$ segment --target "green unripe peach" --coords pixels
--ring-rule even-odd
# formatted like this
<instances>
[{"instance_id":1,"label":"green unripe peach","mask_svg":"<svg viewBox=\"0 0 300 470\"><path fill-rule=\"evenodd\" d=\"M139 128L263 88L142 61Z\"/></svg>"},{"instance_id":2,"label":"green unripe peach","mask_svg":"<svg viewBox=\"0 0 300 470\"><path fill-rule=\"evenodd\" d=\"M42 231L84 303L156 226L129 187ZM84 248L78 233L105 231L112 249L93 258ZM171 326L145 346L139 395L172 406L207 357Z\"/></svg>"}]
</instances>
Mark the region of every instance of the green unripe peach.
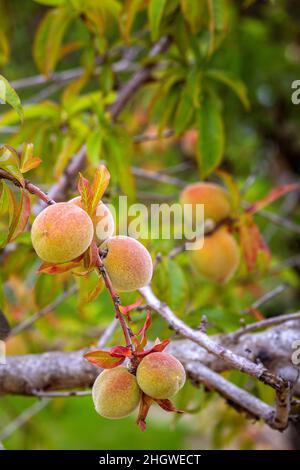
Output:
<instances>
[{"instance_id":1,"label":"green unripe peach","mask_svg":"<svg viewBox=\"0 0 300 470\"><path fill-rule=\"evenodd\" d=\"M105 204L101 200L96 209L94 224L95 236L97 244L99 245L105 241L105 240L113 235L115 228L114 220L113 216L111 212ZM80 195L70 200L69 203L75 204L81 208L83 208Z\"/></svg>"},{"instance_id":2,"label":"green unripe peach","mask_svg":"<svg viewBox=\"0 0 300 470\"><path fill-rule=\"evenodd\" d=\"M50 263L62 263L70 261L78 257L85 252L92 242L93 236L93 224L91 219L86 212L77 206L66 203L56 203L44 209L36 218L33 223L31 231L31 237L33 246L38 256L43 260Z\"/></svg>"},{"instance_id":3,"label":"green unripe peach","mask_svg":"<svg viewBox=\"0 0 300 470\"><path fill-rule=\"evenodd\" d=\"M140 390L137 383L136 377L132 374L123 366L119 366L112 369L107 369L100 373L93 386L92 395L96 411L102 416L109 419L116 419L125 417L132 413L135 410L139 403L140 395Z\"/></svg>"},{"instance_id":4,"label":"green unripe peach","mask_svg":"<svg viewBox=\"0 0 300 470\"><path fill-rule=\"evenodd\" d=\"M205 219L211 219L217 222L229 216L231 209L227 193L221 186L212 183L202 182L191 184L185 187L181 194L180 199L181 204L191 204L193 217L195 218L196 204L204 204L204 215Z\"/></svg>"},{"instance_id":5,"label":"green unripe peach","mask_svg":"<svg viewBox=\"0 0 300 470\"><path fill-rule=\"evenodd\" d=\"M180 362L173 356L164 352L156 352L148 355L143 358L137 369L136 377L139 386L145 394L153 398L160 399L168 399L173 397L184 385L186 378L185 370Z\"/></svg>"},{"instance_id":6,"label":"green unripe peach","mask_svg":"<svg viewBox=\"0 0 300 470\"><path fill-rule=\"evenodd\" d=\"M138 241L128 236L115 236L108 239L101 247L103 250L107 249L107 255L104 259L103 262L111 280L114 288L118 291L123 292L131 292L148 284L152 278L153 268L152 260L150 255L146 248Z\"/></svg>"},{"instance_id":7,"label":"green unripe peach","mask_svg":"<svg viewBox=\"0 0 300 470\"><path fill-rule=\"evenodd\" d=\"M240 259L240 253L238 245L233 236L224 228L220 228L215 232L210 235L205 237L203 247L196 250L192 250L188 251L192 264L198 272L211 281L222 284L227 282L235 273L238 267Z\"/></svg>"}]
</instances>

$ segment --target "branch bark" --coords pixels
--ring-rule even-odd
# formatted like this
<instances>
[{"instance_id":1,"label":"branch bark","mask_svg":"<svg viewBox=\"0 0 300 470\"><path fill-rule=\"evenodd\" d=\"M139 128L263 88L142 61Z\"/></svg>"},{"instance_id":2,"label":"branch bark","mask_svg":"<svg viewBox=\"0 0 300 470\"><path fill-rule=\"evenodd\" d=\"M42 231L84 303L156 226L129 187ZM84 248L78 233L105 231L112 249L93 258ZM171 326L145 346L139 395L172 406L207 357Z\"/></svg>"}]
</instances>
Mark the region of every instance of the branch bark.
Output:
<instances>
[{"instance_id":1,"label":"branch bark","mask_svg":"<svg viewBox=\"0 0 300 470\"><path fill-rule=\"evenodd\" d=\"M19 356L11 356L7 358L7 364L0 367L0 394L12 394L35 395L37 390L42 393L83 389L91 387L100 370L83 359L83 355L88 349L71 352L51 352ZM249 416L262 419L268 424L276 429L286 427L288 404L283 401L283 407L277 405L276 409L267 405L250 393L237 387L222 377L219 373L231 368L228 363L208 352L193 341L185 339L172 342L168 347L167 351L179 359L183 364L189 376L195 384L203 383L210 389L214 389L227 400L230 405L239 410L245 411ZM291 363L291 345L295 339L300 337L300 321L292 321L279 328L275 327L263 332L245 335L242 342L232 344L233 352L241 356L261 359L273 373L278 373L288 376L290 380L297 378L297 370ZM226 343L228 339L225 334L212 337L213 341ZM300 383L295 384L294 393L300 395Z\"/></svg>"}]
</instances>

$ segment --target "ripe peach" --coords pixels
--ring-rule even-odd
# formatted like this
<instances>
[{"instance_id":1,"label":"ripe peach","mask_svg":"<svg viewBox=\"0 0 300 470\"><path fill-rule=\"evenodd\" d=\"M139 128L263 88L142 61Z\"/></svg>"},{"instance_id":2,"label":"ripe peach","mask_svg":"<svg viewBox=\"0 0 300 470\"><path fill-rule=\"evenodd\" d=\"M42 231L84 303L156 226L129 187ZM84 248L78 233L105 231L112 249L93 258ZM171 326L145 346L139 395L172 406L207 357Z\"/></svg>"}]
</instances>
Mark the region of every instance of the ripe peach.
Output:
<instances>
[{"instance_id":1,"label":"ripe peach","mask_svg":"<svg viewBox=\"0 0 300 470\"><path fill-rule=\"evenodd\" d=\"M52 263L62 263L70 261L84 253L92 242L93 236L93 224L91 219L86 212L75 205L64 203L58 203L47 207L37 216L33 223L31 231L31 237L33 246L37 254L42 260Z\"/></svg>"},{"instance_id":2,"label":"ripe peach","mask_svg":"<svg viewBox=\"0 0 300 470\"><path fill-rule=\"evenodd\" d=\"M229 216L231 208L229 200L225 190L220 186L212 183L202 182L187 185L182 192L180 198L180 202L183 204L192 204L192 213L195 214L195 208L196 204L204 204L204 215L205 219L211 219L217 222Z\"/></svg>"},{"instance_id":3,"label":"ripe peach","mask_svg":"<svg viewBox=\"0 0 300 470\"><path fill-rule=\"evenodd\" d=\"M96 213L94 223L94 227L96 240L98 245L99 245L108 238L112 236L114 232L115 226L113 216L111 212L105 204L101 200L96 209ZM81 208L82 208L81 196L77 196L68 202L75 204Z\"/></svg>"},{"instance_id":4,"label":"ripe peach","mask_svg":"<svg viewBox=\"0 0 300 470\"><path fill-rule=\"evenodd\" d=\"M112 369L107 369L100 373L93 386L92 395L96 411L103 417L111 419L116 419L125 417L132 413L138 405L140 397L140 390L137 383L136 377L132 374L123 366L119 366Z\"/></svg>"},{"instance_id":5,"label":"ripe peach","mask_svg":"<svg viewBox=\"0 0 300 470\"><path fill-rule=\"evenodd\" d=\"M173 356L164 352L155 352L144 357L138 367L136 375L138 384L145 394L157 399L167 399L173 397L184 385L186 378L185 370L180 362Z\"/></svg>"},{"instance_id":6,"label":"ripe peach","mask_svg":"<svg viewBox=\"0 0 300 470\"><path fill-rule=\"evenodd\" d=\"M215 232L204 238L204 244L202 248L195 250L190 250L189 253L191 261L196 270L208 279L220 284L225 283L233 276L237 269L239 264L240 256L238 244L232 235L224 228L220 228Z\"/></svg>"},{"instance_id":7,"label":"ripe peach","mask_svg":"<svg viewBox=\"0 0 300 470\"><path fill-rule=\"evenodd\" d=\"M147 250L139 241L127 236L115 236L108 239L101 247L101 249L108 249L107 255L103 261L105 267L109 275L113 285L116 290L122 292L130 292L142 287L149 283L152 277L153 267L151 256Z\"/></svg>"}]
</instances>

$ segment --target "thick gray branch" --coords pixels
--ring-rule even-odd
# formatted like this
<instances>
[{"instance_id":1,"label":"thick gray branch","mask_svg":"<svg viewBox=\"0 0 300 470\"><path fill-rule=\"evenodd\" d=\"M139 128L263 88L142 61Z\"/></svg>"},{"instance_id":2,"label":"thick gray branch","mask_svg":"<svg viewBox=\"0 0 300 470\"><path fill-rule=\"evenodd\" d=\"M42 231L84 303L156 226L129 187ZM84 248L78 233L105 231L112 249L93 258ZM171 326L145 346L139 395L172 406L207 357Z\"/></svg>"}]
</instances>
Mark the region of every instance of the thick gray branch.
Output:
<instances>
[{"instance_id":1,"label":"thick gray branch","mask_svg":"<svg viewBox=\"0 0 300 470\"><path fill-rule=\"evenodd\" d=\"M84 349L73 352L51 352L20 356L11 356L7 358L7 365L0 365L0 394L32 394L32 390L66 390L90 387L100 370L83 359ZM263 365L273 372L279 373L293 382L298 379L298 368L291 363L291 356L293 352L292 345L294 341L300 338L300 321L293 321L260 333L245 335L240 342L231 345L232 351L236 354L255 360L261 361ZM189 371L192 364L200 363L216 372L220 372L230 369L229 365L192 341L188 340L180 340L172 342L168 348L169 352L175 355ZM215 336L212 340L226 343L226 336ZM300 395L300 383L298 381L294 392Z\"/></svg>"}]
</instances>

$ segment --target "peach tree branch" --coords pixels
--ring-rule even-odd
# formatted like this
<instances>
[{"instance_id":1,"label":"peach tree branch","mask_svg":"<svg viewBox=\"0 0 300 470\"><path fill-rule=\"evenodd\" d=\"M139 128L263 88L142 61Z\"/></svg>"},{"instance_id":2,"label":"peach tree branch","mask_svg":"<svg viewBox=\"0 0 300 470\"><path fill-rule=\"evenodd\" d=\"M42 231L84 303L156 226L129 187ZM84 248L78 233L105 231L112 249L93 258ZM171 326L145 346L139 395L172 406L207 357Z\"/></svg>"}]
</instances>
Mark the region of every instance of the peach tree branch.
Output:
<instances>
[{"instance_id":1,"label":"peach tree branch","mask_svg":"<svg viewBox=\"0 0 300 470\"><path fill-rule=\"evenodd\" d=\"M99 373L99 369L83 359L83 355L88 349L71 352L62 352L58 351L20 356L11 356L7 358L7 364L0 367L0 394L15 394L32 395L38 391L47 393L52 391L59 392L63 391L67 392L91 387L96 377ZM230 365L207 351L194 342L187 339L174 341L168 346L168 351L182 362L188 374L195 384L203 383L210 389L215 390L227 400L229 404L239 411L246 411L249 416L262 419L270 426L277 429L279 425L275 421L275 409L267 405L250 393L240 389L218 374L223 371L230 369ZM272 371L281 373L284 364L294 371L290 364L291 350L291 345L295 339L300 337L300 321L287 322L285 329L274 327L264 332L245 335L243 341L231 345L234 352L240 355L249 355L249 349L253 358L260 358L265 361ZM212 338L217 341L226 343L226 335L220 335ZM294 391L295 395L300 396L299 382ZM263 356L260 355L264 346ZM288 407L284 406L285 414Z\"/></svg>"}]
</instances>

